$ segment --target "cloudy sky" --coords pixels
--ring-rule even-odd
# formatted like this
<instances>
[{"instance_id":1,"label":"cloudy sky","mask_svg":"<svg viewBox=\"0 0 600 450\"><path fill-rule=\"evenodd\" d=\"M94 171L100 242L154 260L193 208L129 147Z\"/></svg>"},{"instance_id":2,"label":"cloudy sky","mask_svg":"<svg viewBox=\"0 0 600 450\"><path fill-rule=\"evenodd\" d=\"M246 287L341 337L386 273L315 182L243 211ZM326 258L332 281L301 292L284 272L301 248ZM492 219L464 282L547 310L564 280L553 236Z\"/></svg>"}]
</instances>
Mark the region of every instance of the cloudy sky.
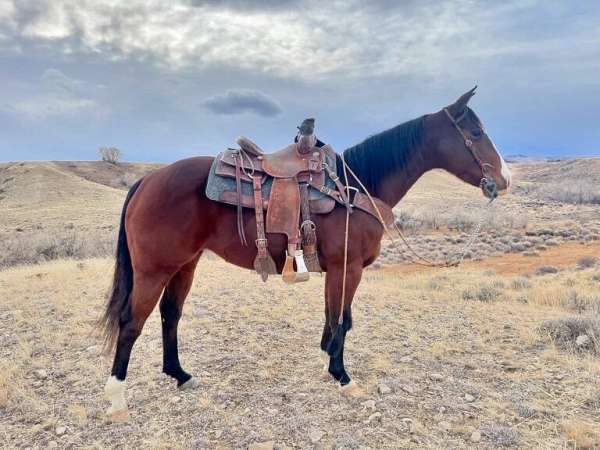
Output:
<instances>
[{"instance_id":1,"label":"cloudy sky","mask_svg":"<svg viewBox=\"0 0 600 450\"><path fill-rule=\"evenodd\" d=\"M600 155L600 3L589 1L526 0L511 2L460 0L443 1L423 0L316 0L168 0L0 0L0 160L43 159L96 159L98 146L119 146L128 160L169 161L196 154L215 154L244 133L268 150L285 145L294 135L296 125L305 117L316 116L319 136L340 150L367 136L423 114L440 109L477 83L479 89L471 104L504 154L553 155Z\"/></svg>"}]
</instances>

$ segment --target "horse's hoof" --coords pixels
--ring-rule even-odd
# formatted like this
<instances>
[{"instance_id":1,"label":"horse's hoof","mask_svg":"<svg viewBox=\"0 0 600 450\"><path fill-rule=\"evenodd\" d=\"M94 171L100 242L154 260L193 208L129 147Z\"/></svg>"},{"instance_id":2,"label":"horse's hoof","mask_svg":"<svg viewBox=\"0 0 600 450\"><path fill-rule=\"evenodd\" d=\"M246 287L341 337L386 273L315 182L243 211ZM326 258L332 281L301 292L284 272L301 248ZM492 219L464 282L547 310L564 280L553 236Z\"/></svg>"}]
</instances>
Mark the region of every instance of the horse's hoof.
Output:
<instances>
[{"instance_id":1,"label":"horse's hoof","mask_svg":"<svg viewBox=\"0 0 600 450\"><path fill-rule=\"evenodd\" d=\"M184 391L191 391L196 389L200 387L200 382L195 378L193 377L178 387L179 390Z\"/></svg>"},{"instance_id":2,"label":"horse's hoof","mask_svg":"<svg viewBox=\"0 0 600 450\"><path fill-rule=\"evenodd\" d=\"M114 411L110 407L106 414L105 418L107 422L112 423L125 423L129 421L130 417L128 409L123 409Z\"/></svg>"},{"instance_id":3,"label":"horse's hoof","mask_svg":"<svg viewBox=\"0 0 600 450\"><path fill-rule=\"evenodd\" d=\"M365 391L361 388L352 380L348 384L339 386L341 394L345 396L351 398L364 398L366 395Z\"/></svg>"}]
</instances>

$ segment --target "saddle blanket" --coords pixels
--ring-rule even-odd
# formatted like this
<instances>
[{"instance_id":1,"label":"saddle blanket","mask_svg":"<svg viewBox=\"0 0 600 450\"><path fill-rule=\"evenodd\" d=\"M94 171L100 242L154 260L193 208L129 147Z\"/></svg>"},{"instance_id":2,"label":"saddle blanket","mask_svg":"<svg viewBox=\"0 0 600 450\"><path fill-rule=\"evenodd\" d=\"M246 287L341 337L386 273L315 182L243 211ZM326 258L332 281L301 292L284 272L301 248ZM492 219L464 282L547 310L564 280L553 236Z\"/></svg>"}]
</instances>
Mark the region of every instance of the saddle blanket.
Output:
<instances>
[{"instance_id":1,"label":"saddle blanket","mask_svg":"<svg viewBox=\"0 0 600 450\"><path fill-rule=\"evenodd\" d=\"M206 188L206 196L212 200L233 205L238 204L235 174L229 161L230 151L226 150L216 157L211 167ZM309 186L309 201L311 213L324 214L330 212L335 207L335 200L319 190ZM252 180L242 173L241 182L241 190L242 196L240 203L244 208L255 208ZM261 171L262 178L262 189L263 209L267 209L273 182L273 178ZM325 152L324 161L332 168L336 168L336 155L332 152ZM336 188L335 184L327 172L323 171L320 176L324 176L323 185L332 190ZM245 173L251 175L251 169L246 168Z\"/></svg>"}]
</instances>

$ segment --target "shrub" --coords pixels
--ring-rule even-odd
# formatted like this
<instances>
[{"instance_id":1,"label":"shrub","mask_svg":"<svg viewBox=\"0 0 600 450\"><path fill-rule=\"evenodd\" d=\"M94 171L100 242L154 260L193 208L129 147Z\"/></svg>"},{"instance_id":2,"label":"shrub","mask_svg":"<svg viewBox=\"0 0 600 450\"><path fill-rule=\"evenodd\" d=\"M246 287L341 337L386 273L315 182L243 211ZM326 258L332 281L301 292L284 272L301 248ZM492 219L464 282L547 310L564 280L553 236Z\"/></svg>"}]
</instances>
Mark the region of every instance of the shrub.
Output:
<instances>
[{"instance_id":1,"label":"shrub","mask_svg":"<svg viewBox=\"0 0 600 450\"><path fill-rule=\"evenodd\" d=\"M0 236L0 268L20 265L40 263L46 261L65 258L78 259L111 256L114 252L116 237L112 232L87 232L83 235L71 229L52 234L32 233L21 233L17 236Z\"/></svg>"},{"instance_id":2,"label":"shrub","mask_svg":"<svg viewBox=\"0 0 600 450\"><path fill-rule=\"evenodd\" d=\"M543 185L535 191L536 196L546 199L565 203L578 204L600 204L600 187L591 181L585 180L580 180L579 182L571 183L566 183L547 185Z\"/></svg>"},{"instance_id":3,"label":"shrub","mask_svg":"<svg viewBox=\"0 0 600 450\"><path fill-rule=\"evenodd\" d=\"M99 153L103 161L108 162L112 164L118 164L121 158L122 154L118 148L114 147L102 147L99 149Z\"/></svg>"},{"instance_id":4,"label":"shrub","mask_svg":"<svg viewBox=\"0 0 600 450\"><path fill-rule=\"evenodd\" d=\"M520 439L520 434L516 429L508 427L493 424L486 427L482 430L482 434L485 436L497 446L500 447L515 447L519 445Z\"/></svg>"},{"instance_id":5,"label":"shrub","mask_svg":"<svg viewBox=\"0 0 600 450\"><path fill-rule=\"evenodd\" d=\"M531 282L526 278L524 277L520 277L512 280L511 284L511 288L515 290L528 289L530 289L532 286Z\"/></svg>"},{"instance_id":6,"label":"shrub","mask_svg":"<svg viewBox=\"0 0 600 450\"><path fill-rule=\"evenodd\" d=\"M555 267L545 265L547 266L541 266L536 270L536 274L538 275L553 274L558 273L558 269Z\"/></svg>"},{"instance_id":7,"label":"shrub","mask_svg":"<svg viewBox=\"0 0 600 450\"><path fill-rule=\"evenodd\" d=\"M575 352L580 352L587 351L596 354L600 352L600 319L594 318L587 318L574 316L553 320L545 321L539 328L540 332L548 335L559 349ZM587 336L585 340L580 337Z\"/></svg>"},{"instance_id":8,"label":"shrub","mask_svg":"<svg viewBox=\"0 0 600 450\"><path fill-rule=\"evenodd\" d=\"M491 302L496 300L500 297L501 293L495 286L491 285L484 285L477 288L471 288L463 291L462 296L463 300L474 300L482 302Z\"/></svg>"},{"instance_id":9,"label":"shrub","mask_svg":"<svg viewBox=\"0 0 600 450\"><path fill-rule=\"evenodd\" d=\"M577 262L577 267L581 269L590 268L594 267L597 264L598 258L597 258L593 256L587 256L580 258Z\"/></svg>"},{"instance_id":10,"label":"shrub","mask_svg":"<svg viewBox=\"0 0 600 450\"><path fill-rule=\"evenodd\" d=\"M138 178L135 174L128 172L124 174L123 174L120 180L122 185L128 188L130 188L138 179Z\"/></svg>"}]
</instances>

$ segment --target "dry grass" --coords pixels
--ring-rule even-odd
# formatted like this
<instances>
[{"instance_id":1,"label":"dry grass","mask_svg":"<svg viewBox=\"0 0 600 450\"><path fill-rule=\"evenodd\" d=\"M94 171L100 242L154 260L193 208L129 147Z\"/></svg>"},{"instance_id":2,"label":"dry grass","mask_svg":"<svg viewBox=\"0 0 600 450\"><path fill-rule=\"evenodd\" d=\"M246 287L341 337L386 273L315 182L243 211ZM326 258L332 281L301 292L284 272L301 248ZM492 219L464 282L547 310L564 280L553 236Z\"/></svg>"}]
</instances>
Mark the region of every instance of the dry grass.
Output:
<instances>
[{"instance_id":1,"label":"dry grass","mask_svg":"<svg viewBox=\"0 0 600 450\"><path fill-rule=\"evenodd\" d=\"M334 383L321 381L318 347L322 325L322 280L316 276L299 290L274 280L265 285L251 271L235 271L236 284L225 282L232 277L231 267L213 258L203 260L181 324L181 356L184 366L201 379L201 390L186 394L177 392L172 381L160 374L161 346L159 317L153 313L134 351L128 380L132 422L126 425L106 425L101 419L105 406L102 390L111 362L98 354L101 339L92 332L110 279L111 260L61 261L0 271L0 286L7 300L0 305L0 337L2 341L0 375L0 423L7 436L6 447L47 445L53 441L62 446L130 447L175 447L240 448L257 441L275 440L278 445L311 446L306 433L314 427L325 433L317 446L441 448L469 445L471 433L479 429L484 447L559 448L576 441L580 447L594 437L565 424L582 422L598 428L598 394L592 391L600 364L593 356L556 347L546 334L535 331L545 322L563 317L567 303L546 300L546 283L551 283L555 290L575 279L575 288L582 297L591 294L593 271L571 269L552 275L523 279L474 270L444 269L434 275L428 272L401 275L392 268L367 272L357 295L354 310L355 327L349 335L346 355L348 371L365 387L381 418L368 420L375 411L340 396ZM463 293L483 284L501 293L493 302L463 300ZM392 392L382 396L378 388L383 382ZM56 436L56 427L67 427L65 436ZM46 371L46 379L35 374L39 369ZM464 400L466 393L476 398L471 403ZM518 301L523 294L529 302Z\"/></svg>"},{"instance_id":2,"label":"dry grass","mask_svg":"<svg viewBox=\"0 0 600 450\"><path fill-rule=\"evenodd\" d=\"M102 388L112 361L98 354L102 342L92 328L101 311L113 268L111 259L86 259L111 253L126 185L156 166L92 163L20 163L0 166L0 266L0 394L0 440L3 448L245 448L253 442L274 440L277 448L463 448L472 446L471 435L481 436L480 448L592 448L600 446L600 392L597 387L600 365L596 347L581 348L571 342L583 333L596 337L594 317L600 312L600 272L590 261L599 254L599 205L577 205L544 200L532 194L538 185L596 176L597 161L514 166L516 194L502 198L489 215L470 259L461 269L423 271L413 266L384 266L366 272L354 302L354 328L347 337L346 369L367 390L367 404L341 397L334 382L322 381L318 347L323 319L322 280L317 276L300 287L289 287L274 279L264 286L255 274L233 268L208 255L202 261L179 328L181 361L203 384L198 391L184 394L176 390L173 381L161 374L160 319L154 311L134 351L128 379L131 423L113 426L103 422ZM469 230L485 203L478 190L436 171L422 178L400 206L416 225L408 237L421 250L442 259L462 247L468 233L445 230ZM537 267L551 264L559 271L535 277ZM399 260L399 255L385 246L383 263ZM306 437L311 430L324 434L315 445Z\"/></svg>"}]
</instances>

